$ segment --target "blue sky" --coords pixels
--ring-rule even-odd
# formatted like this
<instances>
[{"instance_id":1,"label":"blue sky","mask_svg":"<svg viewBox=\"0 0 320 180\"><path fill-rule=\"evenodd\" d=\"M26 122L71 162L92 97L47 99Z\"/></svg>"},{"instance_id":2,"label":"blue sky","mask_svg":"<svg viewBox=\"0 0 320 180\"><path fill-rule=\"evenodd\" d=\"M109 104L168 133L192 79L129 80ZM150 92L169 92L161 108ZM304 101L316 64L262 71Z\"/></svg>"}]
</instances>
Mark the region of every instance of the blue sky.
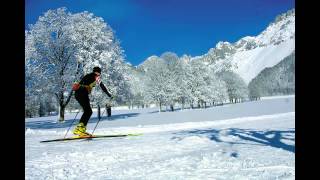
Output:
<instances>
[{"instance_id":1,"label":"blue sky","mask_svg":"<svg viewBox=\"0 0 320 180\"><path fill-rule=\"evenodd\" d=\"M111 26L121 43L121 47L124 49L127 61L134 65L138 65L148 57L152 55L160 55L167 51L175 52L179 56L185 54L193 56L201 55L205 53L211 48L215 46L218 41L223 41L234 42L247 35L255 36L265 29L272 20L278 15L294 8L295 4L295 0L25 0L25 28L28 29L28 24L34 24L43 13L50 9L55 9L61 7L65 7L72 13L88 11L97 16L101 17Z\"/></svg>"}]
</instances>

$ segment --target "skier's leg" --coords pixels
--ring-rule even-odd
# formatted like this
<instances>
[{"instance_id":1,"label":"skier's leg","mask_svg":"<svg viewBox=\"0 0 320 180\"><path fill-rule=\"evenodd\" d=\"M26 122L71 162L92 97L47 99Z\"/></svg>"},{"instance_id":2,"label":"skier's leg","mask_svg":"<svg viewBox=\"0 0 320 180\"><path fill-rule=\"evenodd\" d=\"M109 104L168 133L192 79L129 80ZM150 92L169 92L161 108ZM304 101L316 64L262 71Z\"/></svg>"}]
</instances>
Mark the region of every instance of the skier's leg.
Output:
<instances>
[{"instance_id":1,"label":"skier's leg","mask_svg":"<svg viewBox=\"0 0 320 180\"><path fill-rule=\"evenodd\" d=\"M87 125L87 124L92 114L92 109L91 109L89 101L88 100L88 104L87 102L83 107L84 111L82 118L80 119L80 123L81 121L86 127Z\"/></svg>"},{"instance_id":2,"label":"skier's leg","mask_svg":"<svg viewBox=\"0 0 320 180\"><path fill-rule=\"evenodd\" d=\"M84 111L84 112L80 120L80 124L81 122L85 125L83 126L87 126L87 124L92 114L92 110L90 106L90 102L88 97L84 97L81 102L80 104L82 107Z\"/></svg>"},{"instance_id":3,"label":"skier's leg","mask_svg":"<svg viewBox=\"0 0 320 180\"><path fill-rule=\"evenodd\" d=\"M76 94L76 99L79 103L83 109L84 113L82 115L78 125L76 127L73 131L74 134L77 135L83 136L86 135L90 135L90 134L86 132L86 126L92 114L92 110L90 106L90 103L88 95L84 94Z\"/></svg>"},{"instance_id":4,"label":"skier's leg","mask_svg":"<svg viewBox=\"0 0 320 180\"><path fill-rule=\"evenodd\" d=\"M81 117L80 121L79 122L84 124L84 126L86 126L92 114L92 110L90 106L90 101L88 95L84 95L78 94L75 96L77 101L78 101L82 108L84 112Z\"/></svg>"}]
</instances>

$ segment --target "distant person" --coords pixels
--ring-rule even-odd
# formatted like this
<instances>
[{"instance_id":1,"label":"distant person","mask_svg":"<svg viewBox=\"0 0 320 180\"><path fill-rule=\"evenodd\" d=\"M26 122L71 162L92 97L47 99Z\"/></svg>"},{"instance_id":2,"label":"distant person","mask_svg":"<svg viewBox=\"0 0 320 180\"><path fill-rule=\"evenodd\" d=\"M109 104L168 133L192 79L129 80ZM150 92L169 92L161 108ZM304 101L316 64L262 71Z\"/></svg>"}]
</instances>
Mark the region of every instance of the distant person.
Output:
<instances>
[{"instance_id":1,"label":"distant person","mask_svg":"<svg viewBox=\"0 0 320 180\"><path fill-rule=\"evenodd\" d=\"M107 117L111 117L111 106L112 108L111 103L107 103L106 105Z\"/></svg>"},{"instance_id":2,"label":"distant person","mask_svg":"<svg viewBox=\"0 0 320 180\"><path fill-rule=\"evenodd\" d=\"M74 83L73 88L75 92L75 98L79 103L83 109L84 112L78 124L74 130L73 129L73 134L81 136L91 136L91 134L87 132L86 131L86 127L89 120L92 114L92 110L90 106L90 101L89 96L90 92L91 94L92 88L96 86L96 84L100 85L101 89L113 100L113 96L109 93L107 89L101 81L100 77L101 75L101 69L98 67L93 67L93 72L86 75L82 78L80 82Z\"/></svg>"}]
</instances>

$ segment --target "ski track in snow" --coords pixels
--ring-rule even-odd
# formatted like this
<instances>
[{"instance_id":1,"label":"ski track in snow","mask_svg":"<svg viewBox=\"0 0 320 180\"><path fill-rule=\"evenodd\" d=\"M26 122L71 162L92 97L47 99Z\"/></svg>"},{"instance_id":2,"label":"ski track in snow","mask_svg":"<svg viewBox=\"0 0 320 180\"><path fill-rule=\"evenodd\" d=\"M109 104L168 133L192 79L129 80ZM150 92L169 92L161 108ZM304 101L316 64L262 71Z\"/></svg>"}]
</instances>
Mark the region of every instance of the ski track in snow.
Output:
<instances>
[{"instance_id":1,"label":"ski track in snow","mask_svg":"<svg viewBox=\"0 0 320 180\"><path fill-rule=\"evenodd\" d=\"M291 112L277 113L273 114L198 122L187 122L167 124L135 126L129 127L114 127L110 128L102 126L96 134L137 133L144 133L144 135L132 137L73 141L67 142L39 143L39 141L46 139L60 138L66 131L61 129L39 130L27 129L26 134L26 179L102 179L198 179L215 179L219 180L226 179L295 179L295 155L294 151L295 127L295 110ZM264 102L276 101L275 98Z\"/></svg>"}]
</instances>

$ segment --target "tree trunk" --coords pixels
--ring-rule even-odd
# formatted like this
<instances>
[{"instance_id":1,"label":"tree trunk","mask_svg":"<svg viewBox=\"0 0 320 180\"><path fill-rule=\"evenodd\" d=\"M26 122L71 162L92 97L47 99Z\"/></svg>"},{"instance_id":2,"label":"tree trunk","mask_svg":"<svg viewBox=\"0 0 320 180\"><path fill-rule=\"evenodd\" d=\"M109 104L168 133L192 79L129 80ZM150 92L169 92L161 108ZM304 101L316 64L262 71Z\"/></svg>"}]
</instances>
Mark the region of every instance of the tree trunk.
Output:
<instances>
[{"instance_id":1,"label":"tree trunk","mask_svg":"<svg viewBox=\"0 0 320 180\"><path fill-rule=\"evenodd\" d=\"M64 120L65 108L70 101L71 97L72 97L73 91L71 90L69 94L65 103L64 104L64 99L63 92L60 92L60 97L59 94L55 94L59 102L59 122L63 122Z\"/></svg>"},{"instance_id":2,"label":"tree trunk","mask_svg":"<svg viewBox=\"0 0 320 180\"><path fill-rule=\"evenodd\" d=\"M59 122L64 122L65 107L63 104L60 104L59 109Z\"/></svg>"}]
</instances>

